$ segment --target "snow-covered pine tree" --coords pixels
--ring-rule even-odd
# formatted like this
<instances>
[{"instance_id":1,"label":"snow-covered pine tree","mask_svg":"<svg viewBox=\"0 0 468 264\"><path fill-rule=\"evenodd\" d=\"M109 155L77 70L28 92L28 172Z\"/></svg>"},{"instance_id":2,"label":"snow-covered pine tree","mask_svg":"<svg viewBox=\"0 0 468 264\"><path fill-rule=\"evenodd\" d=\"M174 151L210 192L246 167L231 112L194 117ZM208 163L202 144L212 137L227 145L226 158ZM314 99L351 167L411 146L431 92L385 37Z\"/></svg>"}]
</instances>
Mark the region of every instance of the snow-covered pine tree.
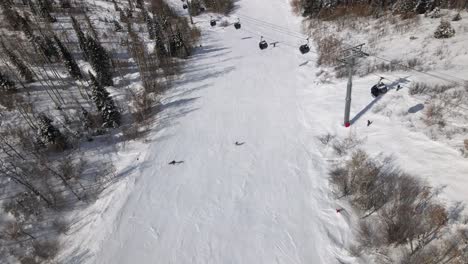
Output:
<instances>
[{"instance_id":1,"label":"snow-covered pine tree","mask_svg":"<svg viewBox=\"0 0 468 264\"><path fill-rule=\"evenodd\" d=\"M449 38L454 36L455 34L455 28L454 30L449 21L441 20L440 24L434 33L434 37L438 39L445 38Z\"/></svg>"},{"instance_id":2,"label":"snow-covered pine tree","mask_svg":"<svg viewBox=\"0 0 468 264\"><path fill-rule=\"evenodd\" d=\"M25 17L23 17L20 15L18 15L18 19L20 24L20 28L23 32L28 38L32 36L33 34L33 30L30 25L30 20Z\"/></svg>"},{"instance_id":3,"label":"snow-covered pine tree","mask_svg":"<svg viewBox=\"0 0 468 264\"><path fill-rule=\"evenodd\" d=\"M104 107L104 103L109 96L110 95L104 87L97 81L95 76L89 71L88 72L91 81L92 89L92 98L95 104L98 111L101 112Z\"/></svg>"},{"instance_id":4,"label":"snow-covered pine tree","mask_svg":"<svg viewBox=\"0 0 468 264\"><path fill-rule=\"evenodd\" d=\"M5 92L12 92L16 90L15 83L11 80L7 76L0 72L0 90L2 90Z\"/></svg>"},{"instance_id":5,"label":"snow-covered pine tree","mask_svg":"<svg viewBox=\"0 0 468 264\"><path fill-rule=\"evenodd\" d=\"M395 5L395 11L398 13L403 13L403 14L407 13L411 13L415 11L418 3L418 0L399 0Z\"/></svg>"},{"instance_id":6,"label":"snow-covered pine tree","mask_svg":"<svg viewBox=\"0 0 468 264\"><path fill-rule=\"evenodd\" d=\"M55 145L60 148L63 149L65 148L66 142L64 137L60 131L59 129L52 125L52 120L44 114L40 114L38 118L38 141L42 143Z\"/></svg>"},{"instance_id":7,"label":"snow-covered pine tree","mask_svg":"<svg viewBox=\"0 0 468 264\"><path fill-rule=\"evenodd\" d=\"M86 44L88 52L88 56L90 63L92 67L96 73L96 77L100 84L104 86L112 86L113 84L111 69L111 63L110 58L107 52L95 39L88 35L87 38Z\"/></svg>"},{"instance_id":8,"label":"snow-covered pine tree","mask_svg":"<svg viewBox=\"0 0 468 264\"><path fill-rule=\"evenodd\" d=\"M133 11L130 9L126 9L126 17L129 18L133 18Z\"/></svg>"},{"instance_id":9,"label":"snow-covered pine tree","mask_svg":"<svg viewBox=\"0 0 468 264\"><path fill-rule=\"evenodd\" d=\"M44 54L49 61L50 62L57 60L60 58L60 54L54 42L49 36L45 35L41 37L35 37L32 41L33 45L36 45L39 50Z\"/></svg>"},{"instance_id":10,"label":"snow-covered pine tree","mask_svg":"<svg viewBox=\"0 0 468 264\"><path fill-rule=\"evenodd\" d=\"M136 7L142 9L144 8L144 0L136 0Z\"/></svg>"},{"instance_id":11,"label":"snow-covered pine tree","mask_svg":"<svg viewBox=\"0 0 468 264\"><path fill-rule=\"evenodd\" d=\"M92 98L98 110L101 114L103 121L103 127L113 127L115 128L119 126L120 122L120 114L115 106L114 102L110 96L109 92L99 83L93 74L90 71L89 74L92 85Z\"/></svg>"},{"instance_id":12,"label":"snow-covered pine tree","mask_svg":"<svg viewBox=\"0 0 468 264\"><path fill-rule=\"evenodd\" d=\"M87 41L85 36L81 28L76 19L72 16L71 18L73 27L78 39L80 49L83 51L83 57L87 62L88 58Z\"/></svg>"},{"instance_id":13,"label":"snow-covered pine tree","mask_svg":"<svg viewBox=\"0 0 468 264\"><path fill-rule=\"evenodd\" d=\"M1 45L4 52L7 56L10 63L14 65L14 66L18 71L20 75L27 83L34 82L34 75L32 72L26 65L13 51L9 50L3 42L1 42Z\"/></svg>"},{"instance_id":14,"label":"snow-covered pine tree","mask_svg":"<svg viewBox=\"0 0 468 264\"><path fill-rule=\"evenodd\" d=\"M159 58L166 57L167 55L167 50L165 44L165 39L162 30L163 30L156 15L154 13L153 15L153 20L155 39L155 50Z\"/></svg>"},{"instance_id":15,"label":"snow-covered pine tree","mask_svg":"<svg viewBox=\"0 0 468 264\"><path fill-rule=\"evenodd\" d=\"M88 15L85 12L84 17L86 22L88 26L89 30L91 33L92 34L93 38L99 42L99 36L97 32Z\"/></svg>"},{"instance_id":16,"label":"snow-covered pine tree","mask_svg":"<svg viewBox=\"0 0 468 264\"><path fill-rule=\"evenodd\" d=\"M72 6L70 0L59 0L60 7L65 9L66 8L71 8Z\"/></svg>"},{"instance_id":17,"label":"snow-covered pine tree","mask_svg":"<svg viewBox=\"0 0 468 264\"><path fill-rule=\"evenodd\" d=\"M116 1L117 0L112 0L112 3L113 1L115 11L120 12L121 10L121 9L118 5Z\"/></svg>"},{"instance_id":18,"label":"snow-covered pine tree","mask_svg":"<svg viewBox=\"0 0 468 264\"><path fill-rule=\"evenodd\" d=\"M114 101L109 98L110 100L105 101L104 107L101 113L103 118L103 127L115 128L119 127L120 123L120 114L116 107L114 103Z\"/></svg>"},{"instance_id":19,"label":"snow-covered pine tree","mask_svg":"<svg viewBox=\"0 0 468 264\"><path fill-rule=\"evenodd\" d=\"M82 79L82 75L79 67L72 55L68 50L63 44L58 37L54 35L54 39L58 48L60 52L61 57L71 77L77 80Z\"/></svg>"},{"instance_id":20,"label":"snow-covered pine tree","mask_svg":"<svg viewBox=\"0 0 468 264\"><path fill-rule=\"evenodd\" d=\"M123 29L119 22L117 20L113 20L114 28L115 32L121 32Z\"/></svg>"},{"instance_id":21,"label":"snow-covered pine tree","mask_svg":"<svg viewBox=\"0 0 468 264\"><path fill-rule=\"evenodd\" d=\"M47 0L37 0L37 2L39 6L39 11L42 17L51 23L54 23L58 20L49 13L52 11L52 7L51 3Z\"/></svg>"}]
</instances>

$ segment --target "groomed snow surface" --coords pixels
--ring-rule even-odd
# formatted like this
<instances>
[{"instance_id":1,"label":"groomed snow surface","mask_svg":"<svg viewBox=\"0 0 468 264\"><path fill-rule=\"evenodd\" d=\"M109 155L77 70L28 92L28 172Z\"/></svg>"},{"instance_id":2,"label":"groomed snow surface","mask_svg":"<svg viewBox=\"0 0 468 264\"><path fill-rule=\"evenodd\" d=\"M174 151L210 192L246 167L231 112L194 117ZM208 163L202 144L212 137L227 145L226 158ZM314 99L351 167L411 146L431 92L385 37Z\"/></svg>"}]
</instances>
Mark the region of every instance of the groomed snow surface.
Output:
<instances>
[{"instance_id":1,"label":"groomed snow surface","mask_svg":"<svg viewBox=\"0 0 468 264\"><path fill-rule=\"evenodd\" d=\"M362 146L373 154L383 153L395 155L396 162L409 172L429 177L434 184L448 184L446 191L450 200L468 200L468 195L460 184L462 175L468 171L468 165L453 148L432 141L421 132L411 132L403 125L379 113L367 112L348 129L342 126L345 91L345 82L322 84L316 74L315 54L300 55L297 49L281 44L288 40L286 35L244 23L242 29L237 31L232 27L209 27L209 16L194 18L203 33L200 47L189 61L184 74L175 84L164 100L164 108L147 143L133 146L128 157L123 157L120 169L129 171L128 176L88 210L89 217L68 241L67 263L175 263L217 263L250 264L269 263L358 263L344 248L353 240L350 214L337 214L336 209L342 207L332 194L327 177L331 153L316 138L329 132L344 137L353 132L366 140ZM287 0L240 0L233 17L238 13L285 27L294 32L300 32L300 19L293 15ZM356 79L352 117L372 102L369 86L376 78ZM260 52L257 35L265 34L279 42L277 46ZM391 92L375 105L394 101ZM172 160L185 161L178 165L167 165ZM367 119L375 121L372 126L366 127ZM240 146L235 146L236 141L245 143Z\"/></svg>"}]
</instances>

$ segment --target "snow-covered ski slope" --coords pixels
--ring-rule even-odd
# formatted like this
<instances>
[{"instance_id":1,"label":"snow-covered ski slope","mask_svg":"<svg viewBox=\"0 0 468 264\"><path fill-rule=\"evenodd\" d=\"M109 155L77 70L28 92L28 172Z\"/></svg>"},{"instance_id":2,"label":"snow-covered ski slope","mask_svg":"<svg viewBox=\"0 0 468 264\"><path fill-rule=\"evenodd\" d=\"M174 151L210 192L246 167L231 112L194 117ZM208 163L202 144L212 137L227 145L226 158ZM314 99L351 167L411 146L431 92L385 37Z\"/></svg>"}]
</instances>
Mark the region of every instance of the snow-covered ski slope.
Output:
<instances>
[{"instance_id":1,"label":"snow-covered ski slope","mask_svg":"<svg viewBox=\"0 0 468 264\"><path fill-rule=\"evenodd\" d=\"M257 48L258 37L243 30L237 31L232 27L210 29L207 16L195 19L203 31L202 47L190 61L186 73L173 90L173 95L165 101L167 122L149 148L145 166L128 192L128 197L115 220L112 232L103 242L95 262L100 263L307 263L333 263L349 233L346 221L337 215L328 189L326 164L315 145L314 133L321 129L314 127L303 99L313 70L299 67L306 59L294 51L274 48L262 52ZM301 22L293 16L286 0L245 0L238 2L238 12L283 25L299 32ZM175 166L167 165L172 160L184 160L183 164ZM246 143L236 147L235 141Z\"/></svg>"},{"instance_id":2,"label":"snow-covered ski slope","mask_svg":"<svg viewBox=\"0 0 468 264\"><path fill-rule=\"evenodd\" d=\"M403 126L379 114L368 112L349 129L342 126L345 91L345 83L322 84L316 75L315 54L300 55L297 49L290 47L291 43L299 45L300 41L272 28L266 28L254 23L244 23L241 30L209 26L210 17L206 15L194 19L203 32L201 47L189 61L185 73L166 97L155 135L142 152L147 153L142 166L137 174L127 179L124 186L115 191L119 196L98 205L106 208L101 212L102 222L94 221L81 247L88 256L74 259L77 263L150 263L175 264L198 263L202 264L317 263L357 263L344 249L353 238L348 213L337 214L335 209L341 207L332 195L328 182L329 151L317 141L317 136L329 133L345 136L352 131L367 139L363 146L373 154L381 152L395 155L398 162L405 169L428 176L437 184L448 184L448 197L457 200L468 200L458 183L468 167L455 151L444 145L433 142L422 133L410 132ZM232 19L242 15L269 22L296 32L300 32L300 19L292 15L288 0L240 0ZM375 78L356 80L352 117L372 101L368 88ZM259 35L263 35L270 41L279 41L277 45L261 52L258 48ZM388 95L375 104L389 103L392 97ZM366 127L366 118L371 118L375 123L370 127ZM185 162L178 165L167 165L172 160ZM172 4L180 8L181 2L174 0ZM446 177L435 177L449 171ZM235 145L236 141L246 143L240 146Z\"/></svg>"}]
</instances>

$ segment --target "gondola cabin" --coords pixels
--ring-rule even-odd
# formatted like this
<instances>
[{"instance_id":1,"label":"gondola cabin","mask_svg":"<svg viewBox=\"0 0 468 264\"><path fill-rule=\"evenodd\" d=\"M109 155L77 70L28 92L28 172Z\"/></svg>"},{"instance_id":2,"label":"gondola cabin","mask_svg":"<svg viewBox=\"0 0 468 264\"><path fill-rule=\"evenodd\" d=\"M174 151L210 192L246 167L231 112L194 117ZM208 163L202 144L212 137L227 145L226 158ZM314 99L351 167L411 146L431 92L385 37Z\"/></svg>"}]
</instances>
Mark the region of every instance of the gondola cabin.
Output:
<instances>
[{"instance_id":1,"label":"gondola cabin","mask_svg":"<svg viewBox=\"0 0 468 264\"><path fill-rule=\"evenodd\" d=\"M259 47L262 51L263 50L268 48L268 44L265 40L261 40L259 43Z\"/></svg>"},{"instance_id":2,"label":"gondola cabin","mask_svg":"<svg viewBox=\"0 0 468 264\"><path fill-rule=\"evenodd\" d=\"M310 50L310 48L308 44L303 44L305 45L301 45L299 48L299 49L301 53L301 54L305 54L309 52Z\"/></svg>"}]
</instances>

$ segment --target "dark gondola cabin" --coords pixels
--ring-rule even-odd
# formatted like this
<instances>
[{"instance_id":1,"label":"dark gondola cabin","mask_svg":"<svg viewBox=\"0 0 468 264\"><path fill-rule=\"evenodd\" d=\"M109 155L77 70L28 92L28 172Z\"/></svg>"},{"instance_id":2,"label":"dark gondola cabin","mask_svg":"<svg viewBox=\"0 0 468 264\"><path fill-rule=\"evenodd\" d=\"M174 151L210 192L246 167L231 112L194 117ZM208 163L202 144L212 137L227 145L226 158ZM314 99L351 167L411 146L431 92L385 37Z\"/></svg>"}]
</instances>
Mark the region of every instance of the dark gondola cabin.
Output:
<instances>
[{"instance_id":1,"label":"dark gondola cabin","mask_svg":"<svg viewBox=\"0 0 468 264\"><path fill-rule=\"evenodd\" d=\"M303 44L305 45L301 45L299 49L301 53L301 54L305 54L309 52L310 50L310 48L308 44Z\"/></svg>"},{"instance_id":2,"label":"dark gondola cabin","mask_svg":"<svg viewBox=\"0 0 468 264\"><path fill-rule=\"evenodd\" d=\"M188 7L188 5L187 4L183 4L183 9L187 9Z\"/></svg>"},{"instance_id":3,"label":"dark gondola cabin","mask_svg":"<svg viewBox=\"0 0 468 264\"><path fill-rule=\"evenodd\" d=\"M216 26L216 20L212 19L211 18L210 24L212 27Z\"/></svg>"},{"instance_id":4,"label":"dark gondola cabin","mask_svg":"<svg viewBox=\"0 0 468 264\"><path fill-rule=\"evenodd\" d=\"M236 22L235 24L234 22L234 26L236 30L240 29L241 28L241 24L239 22Z\"/></svg>"},{"instance_id":5,"label":"dark gondola cabin","mask_svg":"<svg viewBox=\"0 0 468 264\"><path fill-rule=\"evenodd\" d=\"M374 85L371 89L371 93L374 98L386 93L387 93L388 89L386 85L383 83L379 82L378 84Z\"/></svg>"},{"instance_id":6,"label":"dark gondola cabin","mask_svg":"<svg viewBox=\"0 0 468 264\"><path fill-rule=\"evenodd\" d=\"M259 43L259 48L262 50L266 49L267 47L268 49L268 44L264 39L263 41L263 37L261 37L261 41Z\"/></svg>"}]
</instances>

